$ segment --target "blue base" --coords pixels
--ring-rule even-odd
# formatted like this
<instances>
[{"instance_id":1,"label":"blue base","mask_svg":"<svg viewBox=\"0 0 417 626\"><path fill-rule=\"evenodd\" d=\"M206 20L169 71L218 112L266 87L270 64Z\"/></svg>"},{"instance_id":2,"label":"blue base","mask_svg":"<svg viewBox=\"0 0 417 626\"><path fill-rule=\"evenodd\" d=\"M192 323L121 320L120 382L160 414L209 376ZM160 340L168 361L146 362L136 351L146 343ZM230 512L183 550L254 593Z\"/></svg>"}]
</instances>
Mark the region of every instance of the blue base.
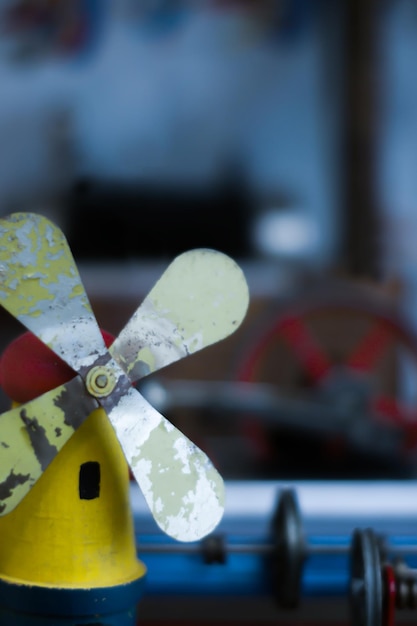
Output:
<instances>
[{"instance_id":1,"label":"blue base","mask_svg":"<svg viewBox=\"0 0 417 626\"><path fill-rule=\"evenodd\" d=\"M0 623L9 626L44 626L48 625L85 626L132 626L136 624L137 614L136 607L143 593L145 576L129 583L105 588L77 589L53 588L14 584L0 580Z\"/></svg>"},{"instance_id":2,"label":"blue base","mask_svg":"<svg viewBox=\"0 0 417 626\"><path fill-rule=\"evenodd\" d=\"M74 616L64 617L34 615L22 613L18 614L14 612L0 609L0 624L4 624L4 626L136 626L137 622L137 613L136 609L116 614L101 616L78 617Z\"/></svg>"}]
</instances>

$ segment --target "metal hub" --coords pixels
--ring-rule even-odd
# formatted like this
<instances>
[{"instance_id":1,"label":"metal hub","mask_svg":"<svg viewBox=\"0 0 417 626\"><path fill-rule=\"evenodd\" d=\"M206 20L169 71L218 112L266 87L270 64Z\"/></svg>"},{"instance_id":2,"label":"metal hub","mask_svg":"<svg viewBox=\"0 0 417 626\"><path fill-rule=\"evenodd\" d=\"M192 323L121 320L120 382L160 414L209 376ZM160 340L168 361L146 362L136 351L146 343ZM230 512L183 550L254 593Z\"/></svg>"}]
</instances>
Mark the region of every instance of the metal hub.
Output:
<instances>
[{"instance_id":1,"label":"metal hub","mask_svg":"<svg viewBox=\"0 0 417 626\"><path fill-rule=\"evenodd\" d=\"M88 373L86 377L86 386L88 391L93 397L100 398L106 397L114 390L117 381L114 373L111 369L104 366L94 366Z\"/></svg>"}]
</instances>

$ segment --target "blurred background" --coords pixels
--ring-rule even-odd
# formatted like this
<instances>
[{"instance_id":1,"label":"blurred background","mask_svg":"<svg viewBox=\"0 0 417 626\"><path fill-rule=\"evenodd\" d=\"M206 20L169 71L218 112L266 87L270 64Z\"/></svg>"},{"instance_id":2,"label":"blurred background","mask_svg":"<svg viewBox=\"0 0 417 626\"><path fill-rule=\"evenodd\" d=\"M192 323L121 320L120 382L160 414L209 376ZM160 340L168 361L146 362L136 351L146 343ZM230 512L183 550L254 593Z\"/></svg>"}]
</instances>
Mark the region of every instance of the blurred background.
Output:
<instances>
[{"instance_id":1,"label":"blurred background","mask_svg":"<svg viewBox=\"0 0 417 626\"><path fill-rule=\"evenodd\" d=\"M0 215L21 211L39 212L54 220L66 233L100 325L116 335L175 255L198 246L217 248L235 258L246 272L252 300L245 323L230 339L142 381L142 392L207 452L227 478L361 478L414 477L417 473L417 257L414 234L417 228L417 78L417 4L410 0L29 0L2 0L0 4ZM1 313L1 349L21 330L5 313ZM10 401L1 396L2 410Z\"/></svg>"}]
</instances>

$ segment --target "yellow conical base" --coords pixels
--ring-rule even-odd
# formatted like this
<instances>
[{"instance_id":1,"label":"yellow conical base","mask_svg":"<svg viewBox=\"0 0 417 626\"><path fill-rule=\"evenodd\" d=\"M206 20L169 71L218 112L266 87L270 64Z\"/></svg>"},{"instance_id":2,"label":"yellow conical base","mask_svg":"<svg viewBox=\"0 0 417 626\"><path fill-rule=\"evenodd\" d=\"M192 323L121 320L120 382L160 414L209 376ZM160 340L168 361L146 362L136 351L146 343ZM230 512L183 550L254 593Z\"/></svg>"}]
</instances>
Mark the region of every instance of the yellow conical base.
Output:
<instances>
[{"instance_id":1,"label":"yellow conical base","mask_svg":"<svg viewBox=\"0 0 417 626\"><path fill-rule=\"evenodd\" d=\"M133 525L129 502L129 481L127 465L108 418L101 409L93 412L64 447L21 503L9 514L0 518L0 578L12 582L35 585L78 588L111 586L129 582L145 575L145 566L137 559ZM99 464L100 480L98 496L91 499L80 499L80 467L85 463Z\"/></svg>"}]
</instances>

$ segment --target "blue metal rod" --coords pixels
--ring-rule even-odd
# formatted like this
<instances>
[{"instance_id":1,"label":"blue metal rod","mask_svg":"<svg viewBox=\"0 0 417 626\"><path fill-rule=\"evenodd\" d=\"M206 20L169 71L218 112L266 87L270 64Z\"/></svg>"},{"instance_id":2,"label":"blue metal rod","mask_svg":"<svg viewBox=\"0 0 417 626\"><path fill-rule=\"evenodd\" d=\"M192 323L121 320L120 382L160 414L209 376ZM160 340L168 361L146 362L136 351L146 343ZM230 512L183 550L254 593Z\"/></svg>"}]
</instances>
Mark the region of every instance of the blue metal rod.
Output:
<instances>
[{"instance_id":1,"label":"blue metal rod","mask_svg":"<svg viewBox=\"0 0 417 626\"><path fill-rule=\"evenodd\" d=\"M388 554L402 557L410 567L417 567L417 484L413 481L389 481L332 483L328 482L238 482L226 483L227 502L225 516L217 530L224 537L225 563L206 564L201 543L183 544L174 542L159 532L134 485L131 492L139 556L148 568L146 594L250 595L271 595L273 586L267 562L274 548L270 531L271 521L281 488L293 487L297 495L303 524L306 555L302 576L301 589L303 596L346 596L349 582L349 552L352 533L355 528L371 527L384 538Z\"/></svg>"}]
</instances>

